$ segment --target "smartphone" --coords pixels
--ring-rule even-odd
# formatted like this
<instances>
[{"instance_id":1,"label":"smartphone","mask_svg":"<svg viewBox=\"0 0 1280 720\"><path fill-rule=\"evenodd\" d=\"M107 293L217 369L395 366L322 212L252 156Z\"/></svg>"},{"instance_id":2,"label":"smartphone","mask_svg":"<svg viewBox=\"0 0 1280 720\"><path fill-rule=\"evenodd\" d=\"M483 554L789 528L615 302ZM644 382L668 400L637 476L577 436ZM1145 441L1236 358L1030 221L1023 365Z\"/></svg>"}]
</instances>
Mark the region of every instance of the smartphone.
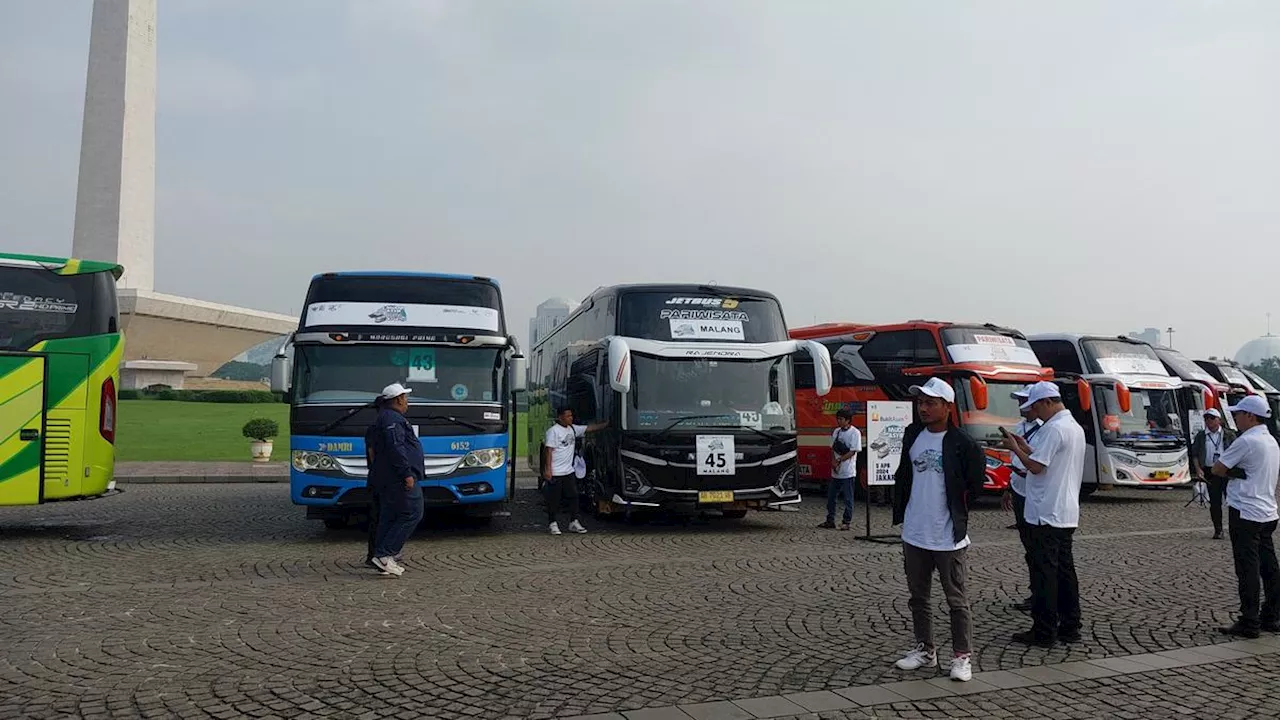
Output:
<instances>
[{"instance_id":1,"label":"smartphone","mask_svg":"<svg viewBox=\"0 0 1280 720\"><path fill-rule=\"evenodd\" d=\"M1011 434L1006 428L1002 426L998 426L998 429L1001 434L1007 437L1011 435Z\"/></svg>"}]
</instances>

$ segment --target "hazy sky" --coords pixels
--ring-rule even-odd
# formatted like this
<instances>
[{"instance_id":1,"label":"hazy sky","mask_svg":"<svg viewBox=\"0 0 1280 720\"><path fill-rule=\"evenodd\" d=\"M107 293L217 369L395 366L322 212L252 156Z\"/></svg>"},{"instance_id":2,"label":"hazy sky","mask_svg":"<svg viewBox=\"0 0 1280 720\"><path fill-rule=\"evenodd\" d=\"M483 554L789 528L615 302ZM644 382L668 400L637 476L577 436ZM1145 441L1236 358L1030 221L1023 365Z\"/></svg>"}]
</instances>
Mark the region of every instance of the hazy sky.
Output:
<instances>
[{"instance_id":1,"label":"hazy sky","mask_svg":"<svg viewBox=\"0 0 1280 720\"><path fill-rule=\"evenodd\" d=\"M1174 325L1176 346L1193 354L1228 353L1265 330L1266 313L1280 306L1280 3L1197 0L1006 2L736 0L162 0L159 21L157 291L296 314L309 277L318 271L367 268L454 271L495 276L505 287L510 327L522 335L535 305L550 295L581 298L601 284L652 281L712 281L777 292L792 326L827 320L888 321L920 317L1001 322L1030 332L1075 331L1110 333ZM0 2L0 247L57 254L70 252L91 1Z\"/></svg>"}]
</instances>

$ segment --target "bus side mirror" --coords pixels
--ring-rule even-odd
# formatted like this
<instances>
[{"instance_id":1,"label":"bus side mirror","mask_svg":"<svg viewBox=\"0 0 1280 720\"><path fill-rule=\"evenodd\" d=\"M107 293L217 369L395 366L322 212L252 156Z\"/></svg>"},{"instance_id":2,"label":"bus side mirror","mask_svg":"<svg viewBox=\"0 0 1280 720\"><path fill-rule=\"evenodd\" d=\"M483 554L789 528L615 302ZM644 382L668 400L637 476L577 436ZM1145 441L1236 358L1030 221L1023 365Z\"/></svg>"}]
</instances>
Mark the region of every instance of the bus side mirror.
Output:
<instances>
[{"instance_id":1,"label":"bus side mirror","mask_svg":"<svg viewBox=\"0 0 1280 720\"><path fill-rule=\"evenodd\" d=\"M974 403L975 408L980 411L985 411L988 407L989 400L988 395L988 386L982 378L975 375L969 378L970 390Z\"/></svg>"},{"instance_id":2,"label":"bus side mirror","mask_svg":"<svg viewBox=\"0 0 1280 720\"><path fill-rule=\"evenodd\" d=\"M1080 400L1080 404L1081 410L1087 413L1092 411L1092 396L1091 389L1087 381L1083 379L1076 380L1077 390Z\"/></svg>"},{"instance_id":3,"label":"bus side mirror","mask_svg":"<svg viewBox=\"0 0 1280 720\"><path fill-rule=\"evenodd\" d=\"M624 394L629 392L631 383L630 350L628 343L624 340L616 337L609 340L608 365L610 387L615 391Z\"/></svg>"},{"instance_id":4,"label":"bus side mirror","mask_svg":"<svg viewBox=\"0 0 1280 720\"><path fill-rule=\"evenodd\" d=\"M283 355L278 355L272 358L270 381L271 387L271 391L277 393L287 393L290 389L290 384L289 380L290 372L289 362L288 358Z\"/></svg>"},{"instance_id":5,"label":"bus side mirror","mask_svg":"<svg viewBox=\"0 0 1280 720\"><path fill-rule=\"evenodd\" d=\"M1216 395L1209 389L1205 388L1203 391L1203 399L1204 405L1202 406L1206 409L1215 407Z\"/></svg>"},{"instance_id":6,"label":"bus side mirror","mask_svg":"<svg viewBox=\"0 0 1280 720\"><path fill-rule=\"evenodd\" d=\"M830 354L827 348L820 343L813 341L804 341L805 347L812 361L814 369L814 382L816 395L821 397L830 393L833 385L833 372Z\"/></svg>"},{"instance_id":7,"label":"bus side mirror","mask_svg":"<svg viewBox=\"0 0 1280 720\"><path fill-rule=\"evenodd\" d=\"M512 386L513 391L519 392L527 390L527 361L525 357L521 355L516 355L511 360Z\"/></svg>"},{"instance_id":8,"label":"bus side mirror","mask_svg":"<svg viewBox=\"0 0 1280 720\"><path fill-rule=\"evenodd\" d=\"M1117 382L1115 388L1120 411L1125 414L1130 413L1132 405L1131 393L1127 387L1122 382Z\"/></svg>"}]
</instances>

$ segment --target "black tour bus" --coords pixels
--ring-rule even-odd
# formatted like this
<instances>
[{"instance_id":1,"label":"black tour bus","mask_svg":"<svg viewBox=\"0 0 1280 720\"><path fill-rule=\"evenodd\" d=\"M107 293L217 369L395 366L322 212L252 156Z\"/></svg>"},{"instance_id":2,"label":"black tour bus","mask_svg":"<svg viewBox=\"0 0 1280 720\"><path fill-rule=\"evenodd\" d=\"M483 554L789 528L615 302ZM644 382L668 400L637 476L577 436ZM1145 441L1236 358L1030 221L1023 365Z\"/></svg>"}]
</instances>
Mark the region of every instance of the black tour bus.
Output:
<instances>
[{"instance_id":1,"label":"black tour bus","mask_svg":"<svg viewBox=\"0 0 1280 720\"><path fill-rule=\"evenodd\" d=\"M771 293L743 288L692 284L619 285L598 289L531 351L529 358L529 465L540 474L545 436L559 406L573 409L577 425L608 421L606 429L587 435L582 445L589 472L579 486L582 499L597 516L657 508L686 512L715 508L727 517L741 518L749 510L798 503L793 353L806 350L819 369L819 394L830 391L830 357L822 344L790 340L780 304Z\"/></svg>"}]
</instances>

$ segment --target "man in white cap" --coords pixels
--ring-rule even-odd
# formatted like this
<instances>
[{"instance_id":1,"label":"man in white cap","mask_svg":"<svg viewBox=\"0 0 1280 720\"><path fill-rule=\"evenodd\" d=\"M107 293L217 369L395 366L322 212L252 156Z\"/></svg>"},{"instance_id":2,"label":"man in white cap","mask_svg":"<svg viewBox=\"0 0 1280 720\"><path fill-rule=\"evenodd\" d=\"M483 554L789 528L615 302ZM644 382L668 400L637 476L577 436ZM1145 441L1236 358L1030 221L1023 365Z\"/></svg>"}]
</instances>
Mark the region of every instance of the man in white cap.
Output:
<instances>
[{"instance_id":1,"label":"man in white cap","mask_svg":"<svg viewBox=\"0 0 1280 720\"><path fill-rule=\"evenodd\" d=\"M1015 454L1011 456L1011 467L1010 484L1002 498L1002 509L1013 512L1015 517L1015 526L1024 549L1024 560L1028 569L1028 578L1032 569L1030 531L1025 519L1026 493L1026 468ZM1023 418L1014 429L1015 434L1029 441L1043 424L1039 419L1032 417L1031 409L1019 410ZM1029 397L1030 385L1010 394L1020 405ZM1013 604L1014 609L1029 613L1032 606L1032 596Z\"/></svg>"},{"instance_id":2,"label":"man in white cap","mask_svg":"<svg viewBox=\"0 0 1280 720\"><path fill-rule=\"evenodd\" d=\"M1212 467L1213 475L1227 478L1226 499L1229 510L1229 527L1240 598L1240 618L1231 626L1220 629L1227 635L1257 639L1260 629L1280 633L1280 568L1274 548L1272 536L1280 519L1276 498L1277 479L1280 474L1280 448L1265 424L1271 413L1266 401L1258 395L1248 395L1229 409L1240 432L1239 436ZM1260 596L1265 590L1265 601L1260 601Z\"/></svg>"},{"instance_id":3,"label":"man in white cap","mask_svg":"<svg viewBox=\"0 0 1280 720\"><path fill-rule=\"evenodd\" d=\"M1194 436L1191 448L1191 459L1194 476L1198 479L1204 481L1208 487L1211 519L1214 527L1213 539L1218 540L1223 538L1222 507L1227 482L1226 478L1213 475L1211 471L1222 455L1236 440L1236 432L1223 426L1221 413L1215 408L1208 408L1203 415L1205 427Z\"/></svg>"},{"instance_id":4,"label":"man in white cap","mask_svg":"<svg viewBox=\"0 0 1280 720\"><path fill-rule=\"evenodd\" d=\"M1073 535L1079 520L1079 497L1082 484L1086 446L1083 430L1064 406L1058 386L1051 382L1038 382L1030 387L1027 399L1019 408L1044 423L1032 440L1006 433L1005 444L1027 470L1025 520L1028 524L1031 547L1032 614L1034 627L1028 632L1015 633L1012 640L1024 644L1049 647L1059 640L1070 643L1080 641L1081 618L1077 579L1073 555Z\"/></svg>"},{"instance_id":5,"label":"man in white cap","mask_svg":"<svg viewBox=\"0 0 1280 720\"><path fill-rule=\"evenodd\" d=\"M980 495L985 478L985 457L982 449L970 436L953 425L955 393L949 382L933 377L923 384L909 388L916 401L917 421L908 426L903 435L902 453L893 488L893 524L902 526L903 554L916 646L894 665L903 671L938 666L933 634L931 593L933 575L936 570L950 610L953 658L950 668L951 680L966 682L972 678L971 660L972 628L967 594L968 500Z\"/></svg>"},{"instance_id":6,"label":"man in white cap","mask_svg":"<svg viewBox=\"0 0 1280 720\"><path fill-rule=\"evenodd\" d=\"M424 473L424 456L420 441L405 417L411 391L398 383L385 387L379 398L379 410L374 429L369 436L373 446L369 455L373 461L367 476L378 496L380 509L372 563L385 575L401 576L406 569L395 559L423 517L424 505L421 484Z\"/></svg>"}]
</instances>

